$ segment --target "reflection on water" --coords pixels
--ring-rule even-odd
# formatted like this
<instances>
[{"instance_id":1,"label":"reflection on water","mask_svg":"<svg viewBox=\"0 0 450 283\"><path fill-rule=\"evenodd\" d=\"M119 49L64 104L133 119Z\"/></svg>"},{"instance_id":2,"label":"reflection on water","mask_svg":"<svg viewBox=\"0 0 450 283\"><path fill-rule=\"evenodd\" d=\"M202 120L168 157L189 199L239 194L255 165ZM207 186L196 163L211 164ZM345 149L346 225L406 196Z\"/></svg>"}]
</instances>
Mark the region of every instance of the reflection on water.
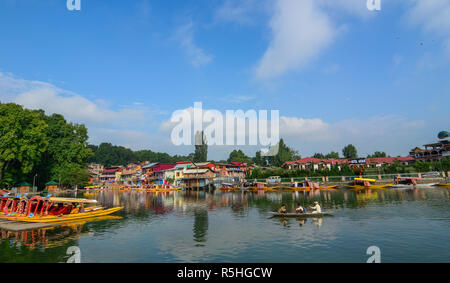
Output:
<instances>
[{"instance_id":1,"label":"reflection on water","mask_svg":"<svg viewBox=\"0 0 450 283\"><path fill-rule=\"evenodd\" d=\"M200 243L202 242L206 242L206 237L208 229L208 212L205 210L199 209L194 212L194 224L193 233L194 239L195 241Z\"/></svg>"},{"instance_id":2,"label":"reflection on water","mask_svg":"<svg viewBox=\"0 0 450 283\"><path fill-rule=\"evenodd\" d=\"M22 232L1 231L0 262L63 262L67 258L65 251L70 246L79 246L82 252L82 262L132 262L215 261L244 262L259 261L302 262L307 261L332 262L339 261L364 262L365 256L364 250L371 245L381 246L386 261L423 261L424 256L431 261L448 261L450 250L446 245L450 232L450 195L448 189L419 189L389 190L290 192L215 192L211 193L187 191L160 193L105 191L91 194L81 193L67 196L97 199L102 206L125 206L124 210L109 218L86 222L73 223L61 227ZM332 213L333 217L305 219L271 218L267 212L278 210L283 203L290 212L299 204L307 207L318 200L323 210ZM418 247L413 255L409 252L414 245Z\"/></svg>"}]
</instances>

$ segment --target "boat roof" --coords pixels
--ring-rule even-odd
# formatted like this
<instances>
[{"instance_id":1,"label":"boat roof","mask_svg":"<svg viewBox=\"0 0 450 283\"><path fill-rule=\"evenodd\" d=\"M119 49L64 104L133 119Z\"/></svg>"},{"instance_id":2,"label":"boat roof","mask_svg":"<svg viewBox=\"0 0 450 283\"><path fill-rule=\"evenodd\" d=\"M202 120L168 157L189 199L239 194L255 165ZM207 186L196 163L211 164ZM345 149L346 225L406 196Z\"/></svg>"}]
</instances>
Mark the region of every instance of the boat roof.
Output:
<instances>
[{"instance_id":1,"label":"boat roof","mask_svg":"<svg viewBox=\"0 0 450 283\"><path fill-rule=\"evenodd\" d=\"M97 200L89 199L84 199L68 198L56 197L52 197L51 196L50 201L58 203L69 203L67 202L74 203L97 203Z\"/></svg>"},{"instance_id":2,"label":"boat roof","mask_svg":"<svg viewBox=\"0 0 450 283\"><path fill-rule=\"evenodd\" d=\"M353 180L362 181L376 182L376 179L372 179L362 178L356 178Z\"/></svg>"}]
</instances>

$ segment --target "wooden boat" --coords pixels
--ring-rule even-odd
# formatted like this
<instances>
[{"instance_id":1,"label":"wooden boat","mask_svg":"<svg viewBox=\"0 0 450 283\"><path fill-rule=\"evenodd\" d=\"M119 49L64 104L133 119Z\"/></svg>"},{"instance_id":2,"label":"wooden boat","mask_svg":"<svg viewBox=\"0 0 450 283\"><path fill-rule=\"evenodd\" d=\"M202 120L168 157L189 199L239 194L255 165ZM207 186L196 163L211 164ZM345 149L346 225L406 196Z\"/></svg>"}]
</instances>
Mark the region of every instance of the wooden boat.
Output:
<instances>
[{"instance_id":1,"label":"wooden boat","mask_svg":"<svg viewBox=\"0 0 450 283\"><path fill-rule=\"evenodd\" d=\"M268 213L274 216L272 217L281 217L300 218L320 218L326 216L333 216L332 214L326 213L282 213L274 212L270 212Z\"/></svg>"},{"instance_id":2,"label":"wooden boat","mask_svg":"<svg viewBox=\"0 0 450 283\"><path fill-rule=\"evenodd\" d=\"M358 190L369 189L367 188L374 189L385 189L393 184L379 185L374 185L373 183L377 182L376 181L375 179L359 178L355 178L353 183L352 184L354 185L348 185L347 187L351 189Z\"/></svg>"},{"instance_id":3,"label":"wooden boat","mask_svg":"<svg viewBox=\"0 0 450 283\"><path fill-rule=\"evenodd\" d=\"M0 219L4 219L12 221L28 222L47 223L63 222L109 215L123 209L123 207L117 207L108 209L98 206L84 207L85 204L94 204L98 202L95 200L67 198L56 198L49 197L43 198L39 196L36 196L29 199L25 197L4 200L3 198L0 202L0 206L1 210L0 215Z\"/></svg>"},{"instance_id":4,"label":"wooden boat","mask_svg":"<svg viewBox=\"0 0 450 283\"><path fill-rule=\"evenodd\" d=\"M422 180L422 178L416 177L396 177L395 180L395 185L392 185L389 187L394 188L401 188L399 189L408 188L424 188L431 187L435 185L435 183L429 184L419 184L418 185L417 180Z\"/></svg>"},{"instance_id":5,"label":"wooden boat","mask_svg":"<svg viewBox=\"0 0 450 283\"><path fill-rule=\"evenodd\" d=\"M232 185L234 184L223 183L222 184L220 188L221 191L237 191L240 190Z\"/></svg>"},{"instance_id":6,"label":"wooden boat","mask_svg":"<svg viewBox=\"0 0 450 283\"><path fill-rule=\"evenodd\" d=\"M296 182L294 183L294 187L291 187L292 190L297 191L305 191L318 190L322 190L326 191L328 190L335 191L339 190L336 188L339 186L320 186L320 184L316 182L308 181L310 180L306 180L301 182Z\"/></svg>"},{"instance_id":7,"label":"wooden boat","mask_svg":"<svg viewBox=\"0 0 450 283\"><path fill-rule=\"evenodd\" d=\"M450 188L450 177L446 177L445 179L444 177L445 183L436 184L436 186L445 187Z\"/></svg>"}]
</instances>

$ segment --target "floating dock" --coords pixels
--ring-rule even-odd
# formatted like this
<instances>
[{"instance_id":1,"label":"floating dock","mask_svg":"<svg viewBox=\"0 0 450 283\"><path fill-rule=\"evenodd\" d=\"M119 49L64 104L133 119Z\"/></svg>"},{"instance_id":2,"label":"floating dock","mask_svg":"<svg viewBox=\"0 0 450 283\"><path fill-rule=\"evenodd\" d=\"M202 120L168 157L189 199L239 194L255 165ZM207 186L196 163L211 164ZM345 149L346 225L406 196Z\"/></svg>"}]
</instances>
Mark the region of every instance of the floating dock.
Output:
<instances>
[{"instance_id":1,"label":"floating dock","mask_svg":"<svg viewBox=\"0 0 450 283\"><path fill-rule=\"evenodd\" d=\"M1 230L5 230L13 232L19 232L31 230L53 227L58 226L58 224L40 223L36 223L20 222L5 220L0 220L0 228Z\"/></svg>"}]
</instances>

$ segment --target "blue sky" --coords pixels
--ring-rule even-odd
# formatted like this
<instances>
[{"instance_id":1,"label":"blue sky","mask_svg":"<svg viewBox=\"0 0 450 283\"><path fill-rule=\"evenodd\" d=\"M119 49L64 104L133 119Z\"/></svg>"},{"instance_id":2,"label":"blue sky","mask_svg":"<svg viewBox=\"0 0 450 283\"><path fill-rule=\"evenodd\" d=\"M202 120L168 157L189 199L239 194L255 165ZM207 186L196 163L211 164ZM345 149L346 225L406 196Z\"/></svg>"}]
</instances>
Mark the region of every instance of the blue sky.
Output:
<instances>
[{"instance_id":1,"label":"blue sky","mask_svg":"<svg viewBox=\"0 0 450 283\"><path fill-rule=\"evenodd\" d=\"M445 0L382 0L382 11L368 11L365 0L208 0L173 0L169 1L133 0L127 1L81 0L82 11L68 11L65 0L2 0L0 6L0 100L17 102L29 108L42 108L49 113L57 112L66 116L69 121L87 124L92 143L109 142L137 149L145 148L172 153L189 153L193 147L176 147L170 144L170 132L164 127L174 110L191 108L199 100L205 109L229 110L270 109L281 110L280 135L304 157L318 152L340 151L345 144L354 143L362 155L380 150L392 155L406 155L412 147L434 141L439 130L449 130L450 78L450 2ZM210 158L225 158L234 147L211 148ZM256 148L243 148L252 156Z\"/></svg>"}]
</instances>

